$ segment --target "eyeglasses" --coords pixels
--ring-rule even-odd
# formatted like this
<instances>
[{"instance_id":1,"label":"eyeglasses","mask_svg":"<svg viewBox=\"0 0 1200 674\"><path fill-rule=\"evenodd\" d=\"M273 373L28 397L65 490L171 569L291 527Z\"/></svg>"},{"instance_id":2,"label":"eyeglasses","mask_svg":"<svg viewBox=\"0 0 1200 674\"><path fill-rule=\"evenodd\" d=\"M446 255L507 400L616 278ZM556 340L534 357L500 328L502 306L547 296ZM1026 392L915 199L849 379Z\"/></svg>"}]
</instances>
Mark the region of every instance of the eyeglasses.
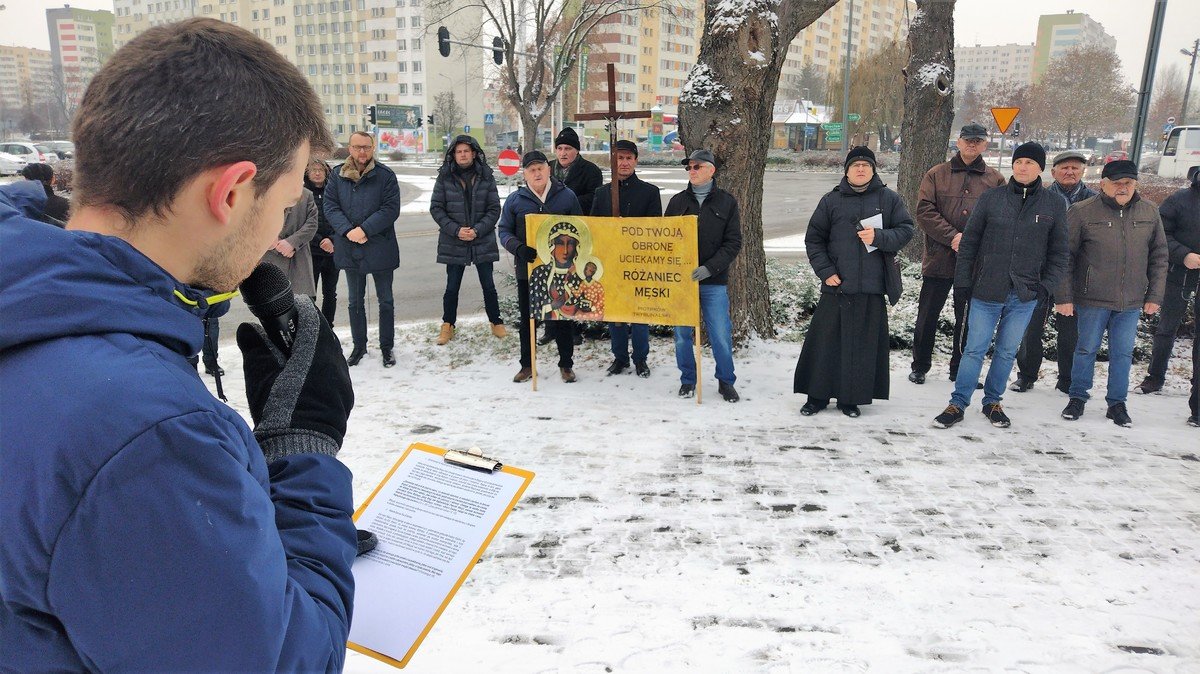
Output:
<instances>
[{"instance_id":1,"label":"eyeglasses","mask_svg":"<svg viewBox=\"0 0 1200 674\"><path fill-rule=\"evenodd\" d=\"M694 171L698 171L705 165L701 164L691 164L686 166L685 170L689 172Z\"/></svg>"},{"instance_id":2,"label":"eyeglasses","mask_svg":"<svg viewBox=\"0 0 1200 674\"><path fill-rule=\"evenodd\" d=\"M349 147L353 151L359 152L371 150L374 147L370 145L362 146L363 145L357 146L353 146L353 145Z\"/></svg>"}]
</instances>

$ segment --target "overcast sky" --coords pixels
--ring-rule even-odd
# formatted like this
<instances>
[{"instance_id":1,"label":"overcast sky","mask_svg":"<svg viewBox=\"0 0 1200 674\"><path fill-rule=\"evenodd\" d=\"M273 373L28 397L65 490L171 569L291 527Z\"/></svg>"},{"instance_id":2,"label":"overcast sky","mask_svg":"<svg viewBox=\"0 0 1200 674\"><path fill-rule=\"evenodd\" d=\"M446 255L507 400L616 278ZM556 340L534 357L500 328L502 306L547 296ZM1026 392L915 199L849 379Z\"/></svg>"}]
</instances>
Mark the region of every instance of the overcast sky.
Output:
<instances>
[{"instance_id":1,"label":"overcast sky","mask_svg":"<svg viewBox=\"0 0 1200 674\"><path fill-rule=\"evenodd\" d=\"M956 8L956 41L959 45L1022 43L1035 42L1038 17L1042 14L1062 13L1070 9L1087 13L1117 39L1117 50L1129 83L1135 85L1140 81L1145 55L1154 0L958 0ZM49 48L44 10L64 4L50 0L0 0L0 5L8 5L0 14L0 44ZM1169 0L1159 60L1159 70L1173 62L1186 69L1189 59L1178 52L1182 48L1190 48L1194 40L1200 37L1200 0ZM80 8L113 10L112 0L73 0L70 5Z\"/></svg>"}]
</instances>

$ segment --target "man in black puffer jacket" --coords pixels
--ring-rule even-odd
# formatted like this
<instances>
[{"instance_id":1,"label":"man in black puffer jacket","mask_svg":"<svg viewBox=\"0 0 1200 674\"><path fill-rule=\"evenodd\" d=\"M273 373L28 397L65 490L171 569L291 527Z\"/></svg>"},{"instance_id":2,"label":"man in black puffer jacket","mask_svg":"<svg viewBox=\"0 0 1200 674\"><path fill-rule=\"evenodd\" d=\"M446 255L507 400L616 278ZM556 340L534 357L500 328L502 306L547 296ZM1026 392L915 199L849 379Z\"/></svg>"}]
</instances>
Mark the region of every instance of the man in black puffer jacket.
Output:
<instances>
[{"instance_id":1,"label":"man in black puffer jacket","mask_svg":"<svg viewBox=\"0 0 1200 674\"><path fill-rule=\"evenodd\" d=\"M955 271L955 287L972 293L968 309L968 336L949 406L933 420L936 427L947 428L962 420L980 376L983 362L995 335L995 350L984 387L983 412L993 426L1007 428L1011 423L1000 404L1021 341L1038 299L1052 295L1067 270L1069 259L1065 200L1042 187L1040 173L1045 169L1045 150L1033 141L1018 147L1013 154L1013 175L1008 184L990 189L982 195L971 215L960 242Z\"/></svg>"},{"instance_id":2,"label":"man in black puffer jacket","mask_svg":"<svg viewBox=\"0 0 1200 674\"><path fill-rule=\"evenodd\" d=\"M1153 393L1162 389L1168 364L1179 325L1186 311L1188 295L1195 289L1200 278L1200 170L1192 169L1190 186L1179 190L1165 199L1159 208L1168 248L1169 263L1165 294L1154 337L1152 355L1147 375L1138 388L1143 393Z\"/></svg>"},{"instance_id":3,"label":"man in black puffer jacket","mask_svg":"<svg viewBox=\"0 0 1200 674\"><path fill-rule=\"evenodd\" d=\"M496 226L501 210L496 182L482 150L475 138L464 134L457 137L447 151L436 181L431 199L430 212L439 229L437 262L447 266L447 283L443 298L443 322L436 344L444 345L454 336L459 292L466 266L475 264L477 271L493 336L503 337L506 333L500 314L497 293L492 273L493 263L500 259L496 239Z\"/></svg>"}]
</instances>

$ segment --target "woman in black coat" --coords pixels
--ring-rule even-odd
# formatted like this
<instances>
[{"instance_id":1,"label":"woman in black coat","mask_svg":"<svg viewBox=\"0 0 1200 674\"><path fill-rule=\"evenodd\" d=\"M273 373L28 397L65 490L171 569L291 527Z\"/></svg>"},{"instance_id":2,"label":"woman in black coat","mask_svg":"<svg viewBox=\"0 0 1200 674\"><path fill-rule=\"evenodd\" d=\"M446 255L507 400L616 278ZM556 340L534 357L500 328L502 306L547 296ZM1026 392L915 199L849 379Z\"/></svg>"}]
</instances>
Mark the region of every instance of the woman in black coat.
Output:
<instances>
[{"instance_id":1,"label":"woman in black coat","mask_svg":"<svg viewBox=\"0 0 1200 674\"><path fill-rule=\"evenodd\" d=\"M437 262L446 265L447 283L443 298L443 322L436 344L443 345L453 338L456 323L459 291L466 266L475 264L483 294L485 309L494 336L503 337L506 333L500 314L497 293L492 275L493 263L499 260L496 226L501 210L496 182L482 150L473 136L458 135L448 149L436 180L429 210L439 229Z\"/></svg>"},{"instance_id":2,"label":"woman in black coat","mask_svg":"<svg viewBox=\"0 0 1200 674\"><path fill-rule=\"evenodd\" d=\"M876 174L876 157L867 147L854 147L845 160L846 174L838 187L823 197L809 221L805 239L807 254L815 272L822 279L822 294L809 327L795 371L794 392L809 394L800 412L807 417L822 411L834 397L842 414L858 418L860 405L871 404L872 400L889 398L889 335L885 294L894 305L900 294L900 276L895 254L912 239L915 225L898 194L885 186Z\"/></svg>"},{"instance_id":3,"label":"woman in black coat","mask_svg":"<svg viewBox=\"0 0 1200 674\"><path fill-rule=\"evenodd\" d=\"M317 231L310 243L314 279L321 292L321 311L330 325L334 325L337 301L337 287L339 271L334 262L333 255L336 233L325 214L323 199L329 172L328 164L314 159L307 168L304 183L305 187L313 194L318 217Z\"/></svg>"}]
</instances>

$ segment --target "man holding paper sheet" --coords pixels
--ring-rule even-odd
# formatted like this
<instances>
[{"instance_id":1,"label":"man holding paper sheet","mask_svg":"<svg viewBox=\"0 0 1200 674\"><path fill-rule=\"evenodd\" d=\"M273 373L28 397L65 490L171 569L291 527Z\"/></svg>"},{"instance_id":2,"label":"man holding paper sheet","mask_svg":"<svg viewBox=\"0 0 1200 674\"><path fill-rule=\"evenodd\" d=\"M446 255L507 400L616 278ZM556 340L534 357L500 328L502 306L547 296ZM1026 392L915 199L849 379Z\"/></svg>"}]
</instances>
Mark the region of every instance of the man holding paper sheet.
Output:
<instances>
[{"instance_id":1,"label":"man holding paper sheet","mask_svg":"<svg viewBox=\"0 0 1200 674\"><path fill-rule=\"evenodd\" d=\"M868 147L852 147L845 161L845 175L837 188L823 196L809 222L805 237L805 247L814 271L822 280L822 293L795 369L794 392L809 394L800 414L810 416L822 411L834 397L842 413L853 418L860 416L859 406L889 397L889 334L885 294L893 305L900 298L900 275L895 256L913 237L914 224L899 195L886 187L875 172L876 158Z\"/></svg>"},{"instance_id":2,"label":"man holding paper sheet","mask_svg":"<svg viewBox=\"0 0 1200 674\"><path fill-rule=\"evenodd\" d=\"M294 339L288 354L280 352L257 324L238 327L253 432L237 413L214 399L187 360L201 349L203 318L218 314L280 233L286 208L300 202L309 154L333 149L319 99L300 73L269 44L243 29L206 17L151 27L116 52L92 79L73 122L76 207L65 231L33 220L6 187L0 187L0 382L1 473L0 508L0 668L13 671L341 671L350 621L356 544L350 471L336 459L353 402L349 371L334 333L309 299L297 297Z\"/></svg>"}]
</instances>

